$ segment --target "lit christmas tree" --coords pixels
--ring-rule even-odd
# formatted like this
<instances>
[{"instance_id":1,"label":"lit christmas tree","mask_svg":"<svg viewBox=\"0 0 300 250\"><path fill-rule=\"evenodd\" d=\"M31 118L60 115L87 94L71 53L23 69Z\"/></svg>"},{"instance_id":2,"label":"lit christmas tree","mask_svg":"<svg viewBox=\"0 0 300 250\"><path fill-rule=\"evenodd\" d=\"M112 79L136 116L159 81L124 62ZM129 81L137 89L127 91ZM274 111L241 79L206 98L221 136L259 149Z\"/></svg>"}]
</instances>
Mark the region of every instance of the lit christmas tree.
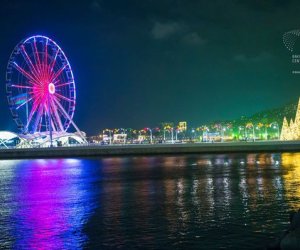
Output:
<instances>
[{"instance_id":1,"label":"lit christmas tree","mask_svg":"<svg viewBox=\"0 0 300 250\"><path fill-rule=\"evenodd\" d=\"M283 122L282 129L280 137L280 140L288 140L288 135L289 137L288 133L289 135L289 129L290 131L289 127L286 117L284 117Z\"/></svg>"},{"instance_id":2,"label":"lit christmas tree","mask_svg":"<svg viewBox=\"0 0 300 250\"><path fill-rule=\"evenodd\" d=\"M290 121L288 135L288 140L295 140L296 137L294 132L295 130L295 125L292 119Z\"/></svg>"},{"instance_id":3,"label":"lit christmas tree","mask_svg":"<svg viewBox=\"0 0 300 250\"><path fill-rule=\"evenodd\" d=\"M286 117L284 117L281 134L280 139L281 140L300 140L300 97L299 99L294 122L292 118L290 121L290 124L288 124Z\"/></svg>"},{"instance_id":4,"label":"lit christmas tree","mask_svg":"<svg viewBox=\"0 0 300 250\"><path fill-rule=\"evenodd\" d=\"M294 124L293 132L295 140L296 140L300 139L300 98L298 104L295 118L294 122L293 126Z\"/></svg>"}]
</instances>

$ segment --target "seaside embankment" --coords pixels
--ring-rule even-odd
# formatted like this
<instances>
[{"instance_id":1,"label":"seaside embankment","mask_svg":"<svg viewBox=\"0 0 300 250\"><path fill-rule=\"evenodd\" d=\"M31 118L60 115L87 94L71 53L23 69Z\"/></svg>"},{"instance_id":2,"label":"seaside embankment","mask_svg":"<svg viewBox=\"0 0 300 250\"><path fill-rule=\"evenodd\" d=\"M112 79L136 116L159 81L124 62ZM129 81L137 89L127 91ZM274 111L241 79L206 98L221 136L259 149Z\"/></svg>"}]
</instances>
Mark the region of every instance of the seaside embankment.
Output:
<instances>
[{"instance_id":1,"label":"seaside embankment","mask_svg":"<svg viewBox=\"0 0 300 250\"><path fill-rule=\"evenodd\" d=\"M6 149L0 149L0 159L18 159L35 158L39 159L48 158L59 158L82 157L100 157L146 155L167 155L190 154L211 154L234 153L257 153L296 152L300 152L300 141L262 141L258 142L235 142L213 143L199 143L177 144L159 144L123 145L96 145L94 144L82 146L43 148L28 148Z\"/></svg>"}]
</instances>

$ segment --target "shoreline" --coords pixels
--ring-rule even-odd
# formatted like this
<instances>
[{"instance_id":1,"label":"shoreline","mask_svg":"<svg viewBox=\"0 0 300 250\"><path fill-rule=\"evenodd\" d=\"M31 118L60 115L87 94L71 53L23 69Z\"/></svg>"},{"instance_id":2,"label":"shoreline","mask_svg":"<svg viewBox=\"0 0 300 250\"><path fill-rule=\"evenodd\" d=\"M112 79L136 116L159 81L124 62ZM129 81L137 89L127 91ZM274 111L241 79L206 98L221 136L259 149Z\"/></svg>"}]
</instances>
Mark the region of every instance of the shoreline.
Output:
<instances>
[{"instance_id":1,"label":"shoreline","mask_svg":"<svg viewBox=\"0 0 300 250\"><path fill-rule=\"evenodd\" d=\"M122 145L93 145L65 147L43 148L29 148L7 149L0 149L0 159L36 159L59 158L63 158L98 157L125 156L139 156L162 155L198 154L211 154L234 153L260 153L267 152L265 153L288 152L300 152L300 141L262 141L258 142L235 142L201 143L177 144L142 144L132 145L128 144Z\"/></svg>"}]
</instances>

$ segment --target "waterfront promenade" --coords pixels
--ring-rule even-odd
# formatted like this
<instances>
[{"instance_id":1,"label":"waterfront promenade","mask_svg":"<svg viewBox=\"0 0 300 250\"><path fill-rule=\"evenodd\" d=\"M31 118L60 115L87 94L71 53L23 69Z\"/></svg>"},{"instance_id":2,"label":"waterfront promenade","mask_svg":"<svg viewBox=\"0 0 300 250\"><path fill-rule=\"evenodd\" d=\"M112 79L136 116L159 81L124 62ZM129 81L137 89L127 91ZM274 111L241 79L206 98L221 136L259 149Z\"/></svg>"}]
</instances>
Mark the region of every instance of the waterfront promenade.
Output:
<instances>
[{"instance_id":1,"label":"waterfront promenade","mask_svg":"<svg viewBox=\"0 0 300 250\"><path fill-rule=\"evenodd\" d=\"M168 154L166 155L191 154L218 153L244 153L277 152L300 152L300 141L261 141L259 142L234 142L212 143L199 143L177 144L149 144L127 145L129 144L121 145L103 145L91 144L82 146L43 148L30 148L8 149L0 149L0 159L12 159L35 158L61 158L78 157L117 156L140 155L151 155Z\"/></svg>"}]
</instances>

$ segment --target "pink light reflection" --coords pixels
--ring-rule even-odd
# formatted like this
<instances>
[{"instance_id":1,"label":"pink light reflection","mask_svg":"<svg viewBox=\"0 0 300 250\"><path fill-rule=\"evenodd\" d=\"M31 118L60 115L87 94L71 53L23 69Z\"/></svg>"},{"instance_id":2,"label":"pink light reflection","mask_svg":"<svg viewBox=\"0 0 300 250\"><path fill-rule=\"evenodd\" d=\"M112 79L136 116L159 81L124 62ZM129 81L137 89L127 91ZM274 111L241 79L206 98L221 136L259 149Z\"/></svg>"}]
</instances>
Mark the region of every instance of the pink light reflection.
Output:
<instances>
[{"instance_id":1,"label":"pink light reflection","mask_svg":"<svg viewBox=\"0 0 300 250\"><path fill-rule=\"evenodd\" d=\"M37 160L30 161L26 164L22 164L22 168L21 172L22 176L21 180L23 181L18 188L17 198L19 206L16 212L16 220L18 224L15 230L16 242L15 248L20 249L64 249L72 247L74 249L82 248L81 244L84 242L85 236L81 232L85 216L88 216L88 207L86 200L86 194L76 180L82 174L80 161L70 163L66 160Z\"/></svg>"}]
</instances>

